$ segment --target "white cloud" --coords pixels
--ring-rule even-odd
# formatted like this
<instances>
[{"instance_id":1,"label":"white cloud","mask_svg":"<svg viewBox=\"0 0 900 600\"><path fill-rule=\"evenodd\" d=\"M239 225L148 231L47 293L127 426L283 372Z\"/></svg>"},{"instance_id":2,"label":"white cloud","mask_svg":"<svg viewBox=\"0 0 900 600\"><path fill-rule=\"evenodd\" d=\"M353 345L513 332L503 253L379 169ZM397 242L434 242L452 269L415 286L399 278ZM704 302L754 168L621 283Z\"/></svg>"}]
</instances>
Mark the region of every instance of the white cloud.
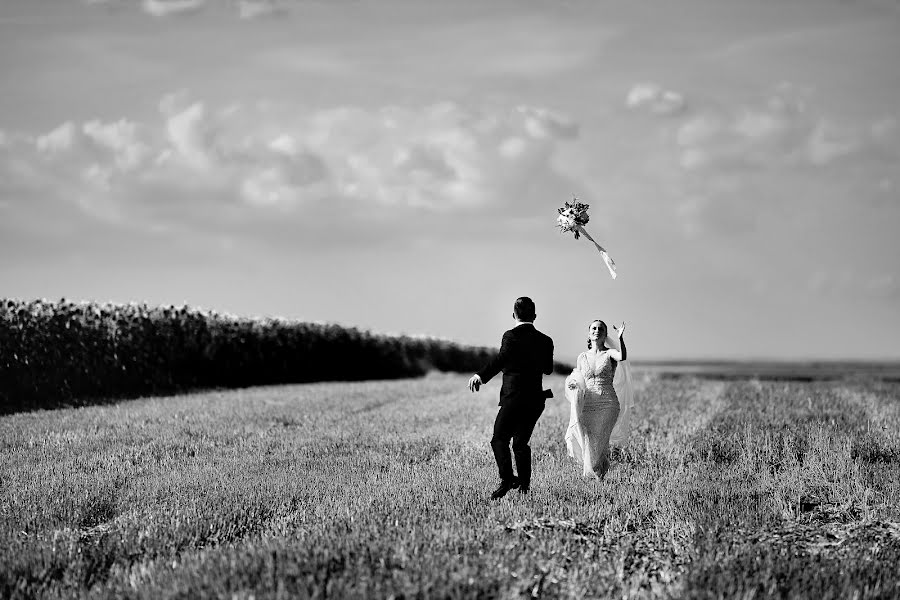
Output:
<instances>
[{"instance_id":1,"label":"white cloud","mask_svg":"<svg viewBox=\"0 0 900 600\"><path fill-rule=\"evenodd\" d=\"M111 189L114 181L121 177L130 176L146 163L153 152L149 141L141 138L146 134L137 123L122 119L109 123L93 120L78 125L70 121L62 124L49 132L35 137L19 136L13 149L20 173L25 173L28 179L38 179L42 176L49 181L54 181L64 186L69 182L86 182L105 190Z\"/></svg>"},{"instance_id":2,"label":"white cloud","mask_svg":"<svg viewBox=\"0 0 900 600\"><path fill-rule=\"evenodd\" d=\"M287 156L293 156L299 154L300 148L298 141L293 137L284 133L272 140L269 144L269 148L276 152L279 152Z\"/></svg>"},{"instance_id":3,"label":"white cloud","mask_svg":"<svg viewBox=\"0 0 900 600\"><path fill-rule=\"evenodd\" d=\"M112 179L115 173L111 168L102 166L98 164L91 164L83 170L83 179L90 184L104 191L109 191L112 186Z\"/></svg>"},{"instance_id":4,"label":"white cloud","mask_svg":"<svg viewBox=\"0 0 900 600\"><path fill-rule=\"evenodd\" d=\"M74 194L101 212L128 212L130 204L155 198L144 210L178 210L174 198L217 198L222 205L291 210L341 199L367 211L378 206L416 207L433 211L450 211L458 208L502 206L526 201L537 183L559 177L552 164L557 144L577 136L577 125L565 115L540 107L469 107L447 102L423 107L390 106L375 110L347 107L302 112L293 107L264 104L214 109L181 93L162 98L158 122L138 123L129 120L68 122L41 136L27 138L11 147L18 160L27 165L32 181L52 181L60 188L81 186L84 194Z\"/></svg>"},{"instance_id":5,"label":"white cloud","mask_svg":"<svg viewBox=\"0 0 900 600\"><path fill-rule=\"evenodd\" d=\"M288 8L286 4L272 0L239 0L238 5L238 16L242 19L251 19L284 14L288 12Z\"/></svg>"},{"instance_id":6,"label":"white cloud","mask_svg":"<svg viewBox=\"0 0 900 600\"><path fill-rule=\"evenodd\" d=\"M140 0L138 4L143 12L153 17L162 18L200 12L208 6L207 0ZM228 4L233 4L236 16L241 19L248 20L287 14L290 10L288 0L228 0ZM132 0L81 0L86 6L99 7L109 9L117 9L127 5Z\"/></svg>"},{"instance_id":7,"label":"white cloud","mask_svg":"<svg viewBox=\"0 0 900 600\"><path fill-rule=\"evenodd\" d=\"M666 89L656 83L641 83L634 85L627 95L625 103L628 108L648 110L652 113L662 115L671 115L683 112L686 107L686 101L683 95L677 92Z\"/></svg>"},{"instance_id":8,"label":"white cloud","mask_svg":"<svg viewBox=\"0 0 900 600\"><path fill-rule=\"evenodd\" d=\"M522 114L525 120L525 130L534 138L573 138L578 135L578 125L565 115L543 108L527 106L520 106L516 109Z\"/></svg>"},{"instance_id":9,"label":"white cloud","mask_svg":"<svg viewBox=\"0 0 900 600\"><path fill-rule=\"evenodd\" d=\"M127 171L138 167L148 156L150 152L149 146L140 139L139 127L137 123L123 119L115 122L106 123L96 120L86 122L82 128L83 135L99 149L109 152L115 165L118 169Z\"/></svg>"},{"instance_id":10,"label":"white cloud","mask_svg":"<svg viewBox=\"0 0 900 600\"><path fill-rule=\"evenodd\" d=\"M203 103L196 102L179 111L173 111L167 115L165 126L168 140L171 145L169 156L173 157L188 167L199 170L209 169L213 162L211 140L212 134L206 118L206 110Z\"/></svg>"},{"instance_id":11,"label":"white cloud","mask_svg":"<svg viewBox=\"0 0 900 600\"><path fill-rule=\"evenodd\" d=\"M886 142L892 140L896 142L900 136L900 123L896 118L888 117L879 120L874 123L871 128L871 132L875 139Z\"/></svg>"},{"instance_id":12,"label":"white cloud","mask_svg":"<svg viewBox=\"0 0 900 600\"><path fill-rule=\"evenodd\" d=\"M93 158L104 161L110 160L120 170L130 170L139 165L147 156L150 149L140 138L139 124L125 119L107 123L97 120L90 120L79 126L69 120L49 132L34 138L34 147L40 153L48 157L57 157L75 153L86 158Z\"/></svg>"},{"instance_id":13,"label":"white cloud","mask_svg":"<svg viewBox=\"0 0 900 600\"><path fill-rule=\"evenodd\" d=\"M894 273L863 273L846 270L827 271L821 269L814 272L807 281L807 289L817 295L833 296L849 295L881 299L888 299L900 297L900 277Z\"/></svg>"},{"instance_id":14,"label":"white cloud","mask_svg":"<svg viewBox=\"0 0 900 600\"><path fill-rule=\"evenodd\" d=\"M76 127L74 123L70 122L66 122L49 132L36 138L35 143L36 147L39 152L52 154L66 151L72 148L75 143Z\"/></svg>"},{"instance_id":15,"label":"white cloud","mask_svg":"<svg viewBox=\"0 0 900 600\"><path fill-rule=\"evenodd\" d=\"M887 273L872 277L865 282L865 289L870 293L879 297L886 297L891 298L896 297L900 297L900 277L893 273Z\"/></svg>"},{"instance_id":16,"label":"white cloud","mask_svg":"<svg viewBox=\"0 0 900 600\"><path fill-rule=\"evenodd\" d=\"M884 163L888 166L900 166L897 158L900 145L893 135L890 118L867 126L843 122L836 118L813 114L805 99L794 99L791 90L782 88L764 103L728 110L708 108L689 117L678 126L674 138L678 147L680 166L689 171L710 168L730 169L739 168L772 169L801 166L821 167L856 158L866 159L874 163Z\"/></svg>"},{"instance_id":17,"label":"white cloud","mask_svg":"<svg viewBox=\"0 0 900 600\"><path fill-rule=\"evenodd\" d=\"M155 17L165 17L173 15L193 13L201 10L205 4L205 0L143 0L142 7L145 12Z\"/></svg>"},{"instance_id":18,"label":"white cloud","mask_svg":"<svg viewBox=\"0 0 900 600\"><path fill-rule=\"evenodd\" d=\"M845 128L841 128L823 123L819 123L813 129L806 141L805 153L808 160L812 165L821 166L826 165L845 156L849 156L861 150L865 140L865 135Z\"/></svg>"},{"instance_id":19,"label":"white cloud","mask_svg":"<svg viewBox=\"0 0 900 600\"><path fill-rule=\"evenodd\" d=\"M252 205L268 207L291 206L299 200L301 193L301 188L291 185L282 170L276 167L267 167L246 175L241 183L241 195Z\"/></svg>"},{"instance_id":20,"label":"white cloud","mask_svg":"<svg viewBox=\"0 0 900 600\"><path fill-rule=\"evenodd\" d=\"M761 215L779 215L780 220L802 223L808 220L810 195L822 198L822 205L834 209L886 205L892 190L894 173L900 172L900 127L895 117L863 120L824 112L814 101L810 91L783 83L772 94L755 102L726 106L694 100L690 113L660 124L657 152L647 152L646 167L655 174L661 191L673 200L666 205L686 236L757 234L769 226Z\"/></svg>"},{"instance_id":21,"label":"white cloud","mask_svg":"<svg viewBox=\"0 0 900 600\"><path fill-rule=\"evenodd\" d=\"M332 190L329 168L319 156L304 150L297 150L288 155L278 156L274 155L257 166L248 167L240 178L240 194L244 201L253 206L293 209L307 200L313 200L325 197Z\"/></svg>"}]
</instances>

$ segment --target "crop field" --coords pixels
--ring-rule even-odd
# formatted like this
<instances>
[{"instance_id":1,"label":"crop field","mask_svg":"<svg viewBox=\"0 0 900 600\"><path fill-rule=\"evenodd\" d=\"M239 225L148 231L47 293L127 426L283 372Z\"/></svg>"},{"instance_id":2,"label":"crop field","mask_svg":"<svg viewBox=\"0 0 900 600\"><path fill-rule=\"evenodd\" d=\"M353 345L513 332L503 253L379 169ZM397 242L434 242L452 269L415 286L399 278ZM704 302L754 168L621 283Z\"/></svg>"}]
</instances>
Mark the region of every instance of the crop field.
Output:
<instances>
[{"instance_id":1,"label":"crop field","mask_svg":"<svg viewBox=\"0 0 900 600\"><path fill-rule=\"evenodd\" d=\"M637 371L637 414L631 443L615 452L611 474L602 482L585 480L566 454L563 436L569 415L559 375L548 379L554 393L532 439L535 472L530 495L487 500L498 479L488 444L499 388L494 382L475 395L465 390L465 375L430 375L420 379L278 386L132 400L113 405L24 413L0 417L0 597L95 598L520 598L897 598L900 588L900 383L871 380L801 382L681 377L669 379Z\"/></svg>"}]
</instances>

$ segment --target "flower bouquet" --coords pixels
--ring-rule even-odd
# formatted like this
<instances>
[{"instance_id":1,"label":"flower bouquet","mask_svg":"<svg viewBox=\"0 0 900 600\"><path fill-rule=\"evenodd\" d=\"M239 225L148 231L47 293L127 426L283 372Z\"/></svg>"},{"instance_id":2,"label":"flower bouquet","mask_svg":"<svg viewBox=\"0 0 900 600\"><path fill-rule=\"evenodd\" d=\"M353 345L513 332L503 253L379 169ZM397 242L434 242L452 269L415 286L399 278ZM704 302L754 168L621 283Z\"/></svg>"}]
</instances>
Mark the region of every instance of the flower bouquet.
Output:
<instances>
[{"instance_id":1,"label":"flower bouquet","mask_svg":"<svg viewBox=\"0 0 900 600\"><path fill-rule=\"evenodd\" d=\"M588 233L584 227L589 221L588 209L589 205L581 202L575 197L572 202L567 201L564 206L558 209L557 226L562 233L573 232L575 239L579 239L582 234L593 243L600 253L613 279L617 278L615 263L603 247L598 244Z\"/></svg>"}]
</instances>

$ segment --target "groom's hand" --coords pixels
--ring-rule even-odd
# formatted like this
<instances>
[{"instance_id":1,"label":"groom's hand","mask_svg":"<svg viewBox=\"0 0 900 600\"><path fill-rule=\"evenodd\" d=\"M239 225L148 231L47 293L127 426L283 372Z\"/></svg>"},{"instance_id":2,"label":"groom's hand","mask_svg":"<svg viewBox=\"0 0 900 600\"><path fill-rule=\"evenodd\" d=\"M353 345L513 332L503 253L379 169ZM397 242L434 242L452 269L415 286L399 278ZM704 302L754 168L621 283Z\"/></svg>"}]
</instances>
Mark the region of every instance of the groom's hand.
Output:
<instances>
[{"instance_id":1,"label":"groom's hand","mask_svg":"<svg viewBox=\"0 0 900 600\"><path fill-rule=\"evenodd\" d=\"M478 374L472 376L468 382L468 387L471 392L477 392L482 384L482 380Z\"/></svg>"}]
</instances>

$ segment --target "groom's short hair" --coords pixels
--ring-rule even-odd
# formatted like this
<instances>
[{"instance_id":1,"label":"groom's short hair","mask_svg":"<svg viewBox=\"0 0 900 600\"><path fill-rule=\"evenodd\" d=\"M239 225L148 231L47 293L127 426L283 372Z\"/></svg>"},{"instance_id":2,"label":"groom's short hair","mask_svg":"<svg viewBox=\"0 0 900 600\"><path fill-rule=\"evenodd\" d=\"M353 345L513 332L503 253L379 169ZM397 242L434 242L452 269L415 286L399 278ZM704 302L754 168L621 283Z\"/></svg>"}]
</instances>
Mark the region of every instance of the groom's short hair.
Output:
<instances>
[{"instance_id":1,"label":"groom's short hair","mask_svg":"<svg viewBox=\"0 0 900 600\"><path fill-rule=\"evenodd\" d=\"M536 314L535 303L528 297L520 297L515 300L513 311L515 317L521 321L534 321Z\"/></svg>"}]
</instances>

